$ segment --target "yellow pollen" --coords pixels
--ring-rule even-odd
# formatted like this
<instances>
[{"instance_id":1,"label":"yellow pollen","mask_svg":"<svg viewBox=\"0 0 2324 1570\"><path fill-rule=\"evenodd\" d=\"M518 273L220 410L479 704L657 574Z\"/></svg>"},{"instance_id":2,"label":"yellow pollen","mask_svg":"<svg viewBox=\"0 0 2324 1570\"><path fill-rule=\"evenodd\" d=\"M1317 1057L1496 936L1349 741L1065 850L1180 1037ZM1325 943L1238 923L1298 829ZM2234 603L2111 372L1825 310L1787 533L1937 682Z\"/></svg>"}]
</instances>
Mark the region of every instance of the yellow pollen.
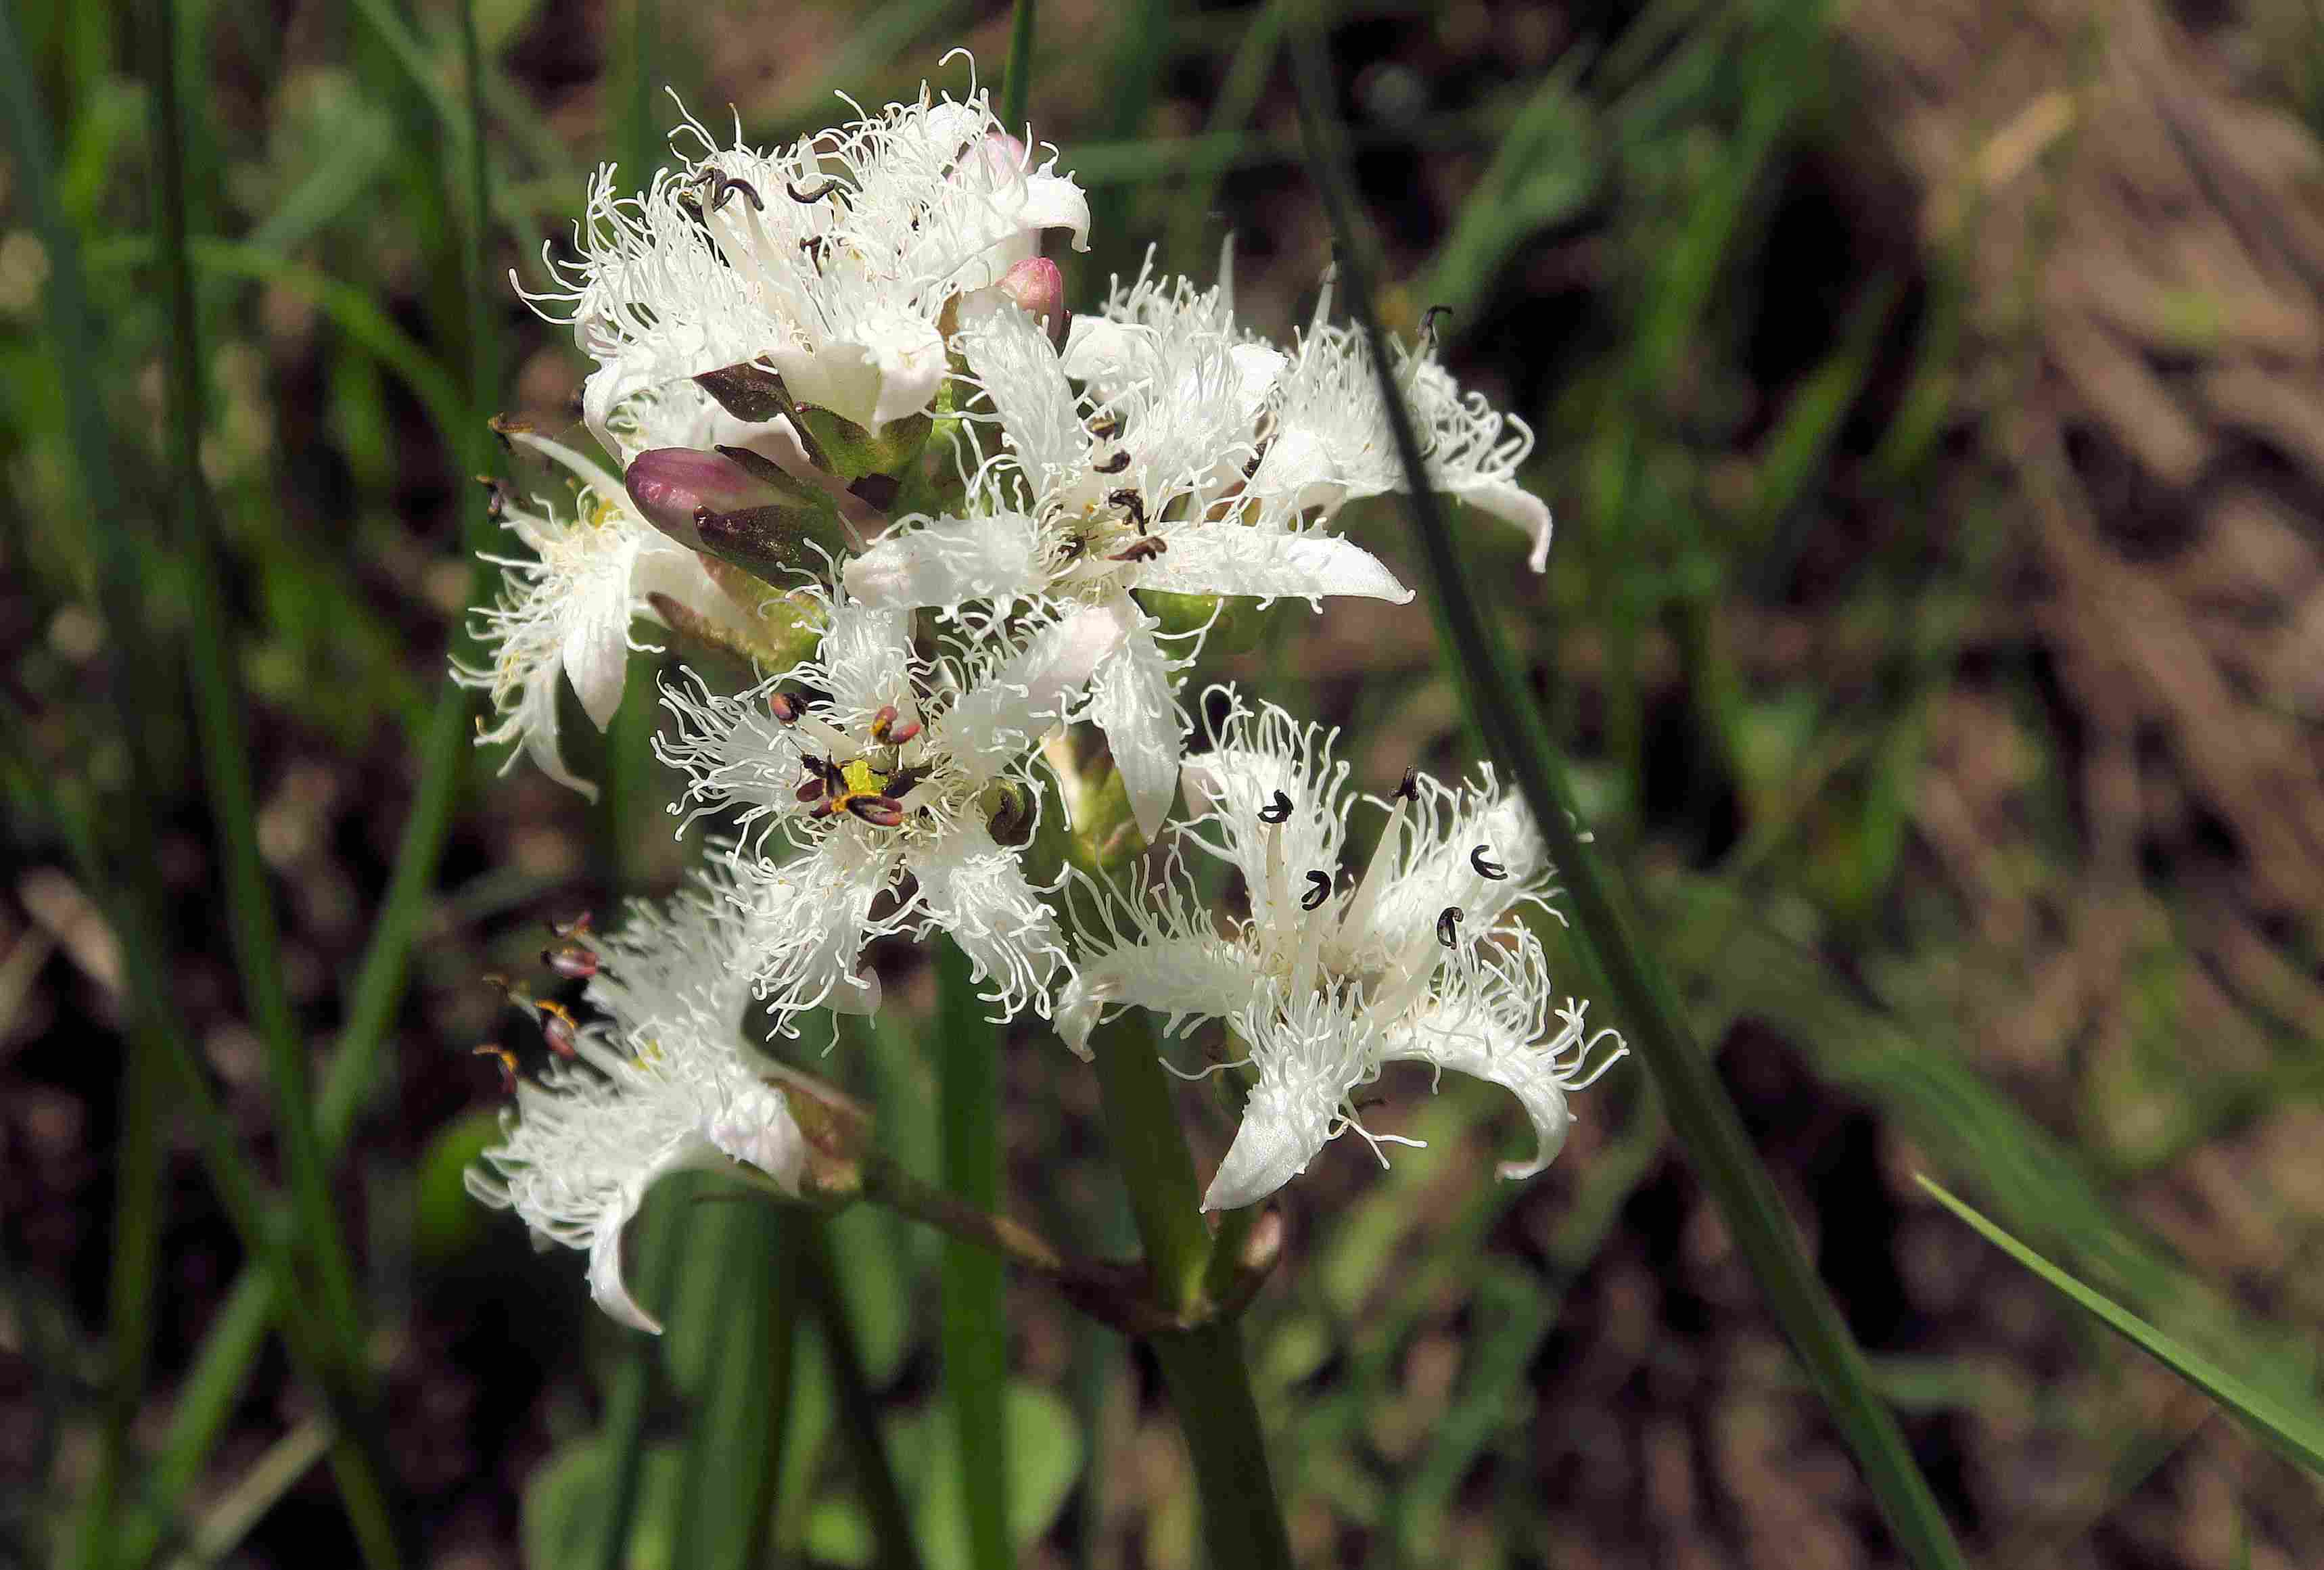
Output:
<instances>
[{"instance_id":1,"label":"yellow pollen","mask_svg":"<svg viewBox=\"0 0 2324 1570\"><path fill-rule=\"evenodd\" d=\"M885 795L890 776L875 769L865 760L855 760L842 765L841 773L849 794Z\"/></svg>"}]
</instances>

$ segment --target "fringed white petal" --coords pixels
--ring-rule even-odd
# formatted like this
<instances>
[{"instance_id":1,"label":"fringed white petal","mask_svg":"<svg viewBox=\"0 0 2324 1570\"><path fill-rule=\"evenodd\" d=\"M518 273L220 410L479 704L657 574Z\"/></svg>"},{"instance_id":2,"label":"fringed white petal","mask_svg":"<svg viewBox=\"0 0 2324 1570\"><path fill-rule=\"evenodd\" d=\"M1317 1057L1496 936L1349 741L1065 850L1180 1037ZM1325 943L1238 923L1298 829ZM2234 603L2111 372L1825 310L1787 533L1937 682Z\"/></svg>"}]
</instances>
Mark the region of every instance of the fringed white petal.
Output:
<instances>
[{"instance_id":1,"label":"fringed white petal","mask_svg":"<svg viewBox=\"0 0 2324 1570\"><path fill-rule=\"evenodd\" d=\"M1027 644L959 698L936 722L935 748L949 753L954 763L973 778L989 780L1027 753L1038 738L1064 718L1070 705L1102 663L1125 642L1134 627L1133 614L1114 604L1075 611L1036 632Z\"/></svg>"},{"instance_id":2,"label":"fringed white petal","mask_svg":"<svg viewBox=\"0 0 2324 1570\"><path fill-rule=\"evenodd\" d=\"M1212 727L1212 750L1188 757L1183 770L1190 800L1206 809L1187 829L1188 842L1237 867L1248 888L1254 931L1295 936L1309 926L1301 900L1307 897L1309 872L1334 876L1344 831L1347 764L1333 759L1323 726L1301 726L1275 705L1250 710L1230 688L1227 718Z\"/></svg>"},{"instance_id":3,"label":"fringed white petal","mask_svg":"<svg viewBox=\"0 0 2324 1570\"><path fill-rule=\"evenodd\" d=\"M846 1012L865 1012L876 1002L875 982L856 975L863 947L874 932L871 911L875 900L894 880L900 858L863 827L851 822L838 826L810 853L780 864L760 862L746 867L744 880L758 900L747 955L756 994L781 1017L824 1005ZM894 918L877 929L891 931Z\"/></svg>"},{"instance_id":4,"label":"fringed white petal","mask_svg":"<svg viewBox=\"0 0 2324 1570\"><path fill-rule=\"evenodd\" d=\"M1111 762L1121 778L1137 826L1149 842L1157 838L1176 793L1185 727L1173 697L1172 675L1175 666L1153 635L1158 621L1139 615L1138 626L1119 650L1101 663L1092 682L1088 717L1105 733ZM1138 616L1134 607L1126 607L1128 615Z\"/></svg>"},{"instance_id":5,"label":"fringed white petal","mask_svg":"<svg viewBox=\"0 0 2324 1570\"><path fill-rule=\"evenodd\" d=\"M1508 522L1526 532L1532 543L1527 564L1536 574L1545 572L1553 535L1553 520L1550 508L1544 501L1513 483L1491 478L1452 482L1446 488L1460 500Z\"/></svg>"},{"instance_id":6,"label":"fringed white petal","mask_svg":"<svg viewBox=\"0 0 2324 1570\"><path fill-rule=\"evenodd\" d=\"M1546 1168L1562 1147L1571 1122L1564 1082L1571 1066L1559 1051L1559 1041L1538 1043L1512 1030L1477 999L1456 995L1430 1006L1388 1032L1382 1062L1411 1061L1455 1071L1505 1087L1518 1099L1532 1124L1536 1147L1531 1160L1501 1163L1499 1176L1511 1180L1531 1177Z\"/></svg>"},{"instance_id":7,"label":"fringed white petal","mask_svg":"<svg viewBox=\"0 0 2324 1570\"><path fill-rule=\"evenodd\" d=\"M1089 451L1090 437L1059 359L1042 327L1019 307L1005 302L960 335L968 362L1037 492L1047 487L1055 475L1080 467Z\"/></svg>"},{"instance_id":8,"label":"fringed white petal","mask_svg":"<svg viewBox=\"0 0 2324 1570\"><path fill-rule=\"evenodd\" d=\"M1447 908L1462 910L1462 930L1474 937L1489 930L1519 903L1544 900L1552 891L1552 871L1545 843L1524 802L1495 787L1489 771L1481 771L1482 784L1457 790L1431 780L1419 782L1402 860L1382 889L1370 925L1388 952L1406 951L1434 941L1435 926Z\"/></svg>"},{"instance_id":9,"label":"fringed white petal","mask_svg":"<svg viewBox=\"0 0 2324 1570\"><path fill-rule=\"evenodd\" d=\"M734 981L749 927L730 901L736 891L724 872L713 872L665 908L633 905L629 923L600 938L601 970L589 987L589 1002L610 1016L583 1028L574 1059L553 1062L537 1080L519 1084L516 1109L503 1118L503 1139L465 1175L469 1192L487 1205L514 1210L540 1239L587 1251L591 1294L612 1317L651 1334L660 1326L628 1289L622 1272L622 1233L659 1178L684 1168L747 1163L785 1193L797 1195L806 1144L783 1094L761 1081L742 1057L733 1030L739 995Z\"/></svg>"},{"instance_id":10,"label":"fringed white petal","mask_svg":"<svg viewBox=\"0 0 2324 1570\"><path fill-rule=\"evenodd\" d=\"M1192 595L1239 596L1260 598L1295 597L1314 602L1325 596L1352 596L1406 604L1415 596L1377 558L1347 540L1334 536L1224 522L1182 525L1169 533L1167 551L1141 568L1139 587Z\"/></svg>"},{"instance_id":11,"label":"fringed white petal","mask_svg":"<svg viewBox=\"0 0 2324 1570\"><path fill-rule=\"evenodd\" d=\"M1025 513L1006 511L972 517L940 517L891 531L844 568L848 593L869 605L883 608L951 607L979 599L1005 604L1042 591L1048 577L1040 527Z\"/></svg>"},{"instance_id":12,"label":"fringed white petal","mask_svg":"<svg viewBox=\"0 0 2324 1570\"><path fill-rule=\"evenodd\" d=\"M1240 1208L1263 1199L1304 1170L1341 1126L1351 1091L1374 1073L1372 1032L1365 1021L1340 996L1310 993L1291 998L1279 1007L1264 1002L1246 1009L1234 1024L1250 1047L1258 1078L1243 1109L1243 1120L1203 1200L1204 1211Z\"/></svg>"},{"instance_id":13,"label":"fringed white petal","mask_svg":"<svg viewBox=\"0 0 2324 1570\"><path fill-rule=\"evenodd\" d=\"M970 958L975 981L991 983L993 990L982 995L1006 1018L1028 1006L1047 1014L1048 984L1066 956L1053 915L1026 877L1017 854L996 845L982 826L970 823L909 857L908 864L918 882L924 918L929 926L950 936Z\"/></svg>"},{"instance_id":14,"label":"fringed white petal","mask_svg":"<svg viewBox=\"0 0 2324 1570\"><path fill-rule=\"evenodd\" d=\"M1142 1008L1166 1015L1165 1034L1174 1032L1191 1018L1231 1018L1247 1006L1262 981L1252 967L1248 952L1231 940L1206 932L1175 936L1157 934L1109 950L1084 954L1074 977L1059 993L1055 1020L1059 1035L1078 1056L1090 1057L1089 1039L1105 1015L1120 1006Z\"/></svg>"}]
</instances>

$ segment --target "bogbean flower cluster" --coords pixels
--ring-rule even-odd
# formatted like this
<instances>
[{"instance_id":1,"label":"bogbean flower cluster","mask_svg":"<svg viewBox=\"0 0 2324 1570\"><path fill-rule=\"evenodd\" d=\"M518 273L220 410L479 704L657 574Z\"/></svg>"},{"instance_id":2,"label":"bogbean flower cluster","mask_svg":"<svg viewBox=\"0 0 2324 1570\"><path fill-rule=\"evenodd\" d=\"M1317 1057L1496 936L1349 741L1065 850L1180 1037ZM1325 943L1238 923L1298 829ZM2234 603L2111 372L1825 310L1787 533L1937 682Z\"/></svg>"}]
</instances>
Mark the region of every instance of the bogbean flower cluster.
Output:
<instances>
[{"instance_id":1,"label":"bogbean flower cluster","mask_svg":"<svg viewBox=\"0 0 2324 1570\"><path fill-rule=\"evenodd\" d=\"M808 1141L750 1034L794 1034L816 1010L867 1014L881 1002L866 945L892 933L957 943L998 1017L1047 1017L1075 1053L1120 1009L1218 1020L1249 1087L1240 1131L1204 1196L1206 1209L1259 1203L1357 1121L1354 1094L1393 1062L1453 1068L1509 1088L1534 1124L1536 1155L1504 1176L1538 1172L1564 1137L1568 1093L1619 1056L1621 1040L1554 992L1525 908L1552 912L1553 873L1526 811L1485 771L1459 788L1408 774L1388 800L1356 797L1330 734L1223 687L1201 695L1201 745L1190 754L1185 677L1228 600L1412 599L1388 567L1334 531L1340 506L1404 485L1367 340L1331 318L1330 286L1291 344L1270 344L1235 319L1230 249L1210 288L1144 271L1090 314L1069 314L1047 243L1086 248L1090 210L1073 178L994 119L985 95L921 97L768 152L685 121L672 144L691 158L629 196L601 169L572 247L532 299L594 361L580 408L612 466L503 421L512 447L565 479L571 499L493 502L530 555L507 560L504 594L476 623L490 662L456 674L489 693L495 716L479 734L586 793L559 748L560 686L602 729L621 704L629 652L666 633L701 653L665 679L659 756L686 777L674 815L722 825L698 882L666 908L638 906L618 933L544 956L586 984L591 1022L540 1002L558 1061L529 1083L470 1187L551 1240L589 1249L592 1291L617 1318L653 1327L621 1283L620 1232L657 1176L708 1162L796 1195ZM1421 432L1432 485L1526 533L1537 570L1551 541L1548 509L1515 482L1531 435L1453 382L1426 332L1388 368ZM1357 808L1383 818L1367 866L1341 865ZM1232 873L1217 914L1197 868Z\"/></svg>"}]
</instances>

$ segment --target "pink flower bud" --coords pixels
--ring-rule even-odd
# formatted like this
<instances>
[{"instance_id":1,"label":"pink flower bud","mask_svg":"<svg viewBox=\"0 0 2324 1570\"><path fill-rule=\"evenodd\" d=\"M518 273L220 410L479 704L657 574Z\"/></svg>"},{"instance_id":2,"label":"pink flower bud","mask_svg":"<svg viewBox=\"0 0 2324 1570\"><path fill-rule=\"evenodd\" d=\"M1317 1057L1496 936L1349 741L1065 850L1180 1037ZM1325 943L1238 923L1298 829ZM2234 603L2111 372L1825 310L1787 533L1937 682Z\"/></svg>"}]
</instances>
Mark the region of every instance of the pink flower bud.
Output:
<instances>
[{"instance_id":1,"label":"pink flower bud","mask_svg":"<svg viewBox=\"0 0 2324 1570\"><path fill-rule=\"evenodd\" d=\"M1062 272L1052 260L1037 256L1014 263L996 284L1001 294L1045 326L1053 341L1063 343L1067 315L1064 308L1065 286Z\"/></svg>"},{"instance_id":2,"label":"pink flower bud","mask_svg":"<svg viewBox=\"0 0 2324 1570\"><path fill-rule=\"evenodd\" d=\"M738 464L718 453L686 448L668 448L647 450L630 464L623 476L625 489L641 513L657 529L692 550L704 548L696 524L697 513L724 514L778 504L784 497Z\"/></svg>"}]
</instances>

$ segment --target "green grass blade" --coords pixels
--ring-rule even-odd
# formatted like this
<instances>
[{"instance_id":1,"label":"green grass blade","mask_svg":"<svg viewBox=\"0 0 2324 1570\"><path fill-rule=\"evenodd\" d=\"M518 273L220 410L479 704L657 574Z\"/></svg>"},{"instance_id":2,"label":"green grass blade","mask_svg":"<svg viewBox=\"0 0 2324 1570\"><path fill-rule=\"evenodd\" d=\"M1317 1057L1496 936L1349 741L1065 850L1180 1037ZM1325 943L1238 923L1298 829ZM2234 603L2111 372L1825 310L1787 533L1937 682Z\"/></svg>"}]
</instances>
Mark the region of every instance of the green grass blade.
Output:
<instances>
[{"instance_id":1,"label":"green grass blade","mask_svg":"<svg viewBox=\"0 0 2324 1570\"><path fill-rule=\"evenodd\" d=\"M1203 244L1219 185L1241 144L1240 138L1256 111L1279 52L1287 0L1269 0L1250 22L1230 63L1201 137L1191 140L1185 163L1185 183L1174 212L1164 254L1189 272L1211 259L1197 254L1213 248Z\"/></svg>"},{"instance_id":2,"label":"green grass blade","mask_svg":"<svg viewBox=\"0 0 2324 1570\"><path fill-rule=\"evenodd\" d=\"M2077 1306L2212 1398L2272 1446L2310 1472L2324 1473L2324 1412L2288 1401L2235 1375L2060 1269L1925 1175L1915 1175L1919 1185L1967 1224Z\"/></svg>"},{"instance_id":3,"label":"green grass blade","mask_svg":"<svg viewBox=\"0 0 2324 1570\"><path fill-rule=\"evenodd\" d=\"M47 126L11 13L0 15L0 86L24 203L46 245L51 269L44 301L66 395L66 421L90 515L108 522L97 531L101 605L114 647L114 696L121 734L129 754L133 799L146 804L168 799L152 751L152 672L168 668L154 655L143 613L142 580L148 559L133 517L124 510L110 455L112 443L97 383L100 354L83 277L78 237L57 203ZM212 1184L245 1248L274 1276L286 1337L303 1376L317 1381L335 1406L342 1397L325 1351L332 1338L309 1319L286 1251L270 1224L261 1186L212 1095L198 1055L168 1005L171 992L161 963L162 903L146 810L110 815L106 829L124 843L108 857L94 823L60 800L55 814L95 888L104 891L123 955L130 1008L129 1052L162 1064L176 1091L176 1105L194 1119ZM342 1445L335 1458L366 1564L382 1568L400 1562L384 1500L383 1457ZM125 1261L136 1270L134 1248Z\"/></svg>"},{"instance_id":4,"label":"green grass blade","mask_svg":"<svg viewBox=\"0 0 2324 1570\"><path fill-rule=\"evenodd\" d=\"M1313 151L1313 170L1336 238L1345 294L1372 347L1443 632L1455 657L1455 673L1469 714L1517 781L1563 877L1578 941L1605 977L1632 1046L1663 1097L1671 1123L1860 1466L1901 1547L1925 1570L1964 1565L1949 1528L1845 1325L1817 1277L1714 1069L1692 1038L1661 970L1636 940L1611 881L1602 875L1568 812L1571 797L1537 709L1468 579L1398 389L1372 303L1372 253L1360 229L1336 124L1330 115L1330 81L1314 22L1305 16L1294 40L1293 64L1302 124Z\"/></svg>"},{"instance_id":5,"label":"green grass blade","mask_svg":"<svg viewBox=\"0 0 2324 1570\"><path fill-rule=\"evenodd\" d=\"M683 1353L701 1357L669 1533L671 1564L707 1570L753 1570L766 1562L791 1402L798 1265L798 1215L762 1200L737 1196L687 1222L687 1286L675 1307L664 1351L674 1362Z\"/></svg>"},{"instance_id":6,"label":"green grass blade","mask_svg":"<svg viewBox=\"0 0 2324 1570\"><path fill-rule=\"evenodd\" d=\"M800 1266L805 1299L816 1318L831 1377L841 1438L846 1448L860 1502L872 1528L875 1570L920 1570L920 1556L913 1534L910 1513L890 1464L881 1427L879 1400L871 1383L825 1224L818 1218L807 1220Z\"/></svg>"},{"instance_id":7,"label":"green grass blade","mask_svg":"<svg viewBox=\"0 0 2324 1570\"><path fill-rule=\"evenodd\" d=\"M628 1332L624 1336L622 1357L606 1396L603 1438L612 1472L595 1556L588 1562L596 1570L622 1570L641 1497L647 1443L644 1433L660 1348L655 1337ZM676 1216L668 1205L649 1205L631 1224L637 1296L650 1312L659 1310L668 1298L679 1243Z\"/></svg>"},{"instance_id":8,"label":"green grass blade","mask_svg":"<svg viewBox=\"0 0 2324 1570\"><path fill-rule=\"evenodd\" d=\"M1003 1570L1014 1562L1007 1515L1008 1458L1002 1440L1007 1351L1003 1264L997 1254L947 1235L941 1261L943 1381L957 1436L961 1491L969 1528L969 1562L979 1570ZM988 1213L999 1211L1001 1184L1000 1040L972 978L970 962L955 944L937 945L940 1140L944 1186L957 1198Z\"/></svg>"},{"instance_id":9,"label":"green grass blade","mask_svg":"<svg viewBox=\"0 0 2324 1570\"><path fill-rule=\"evenodd\" d=\"M148 1477L143 1513L130 1524L119 1560L130 1565L144 1565L158 1552L233 1412L253 1361L263 1344L274 1313L270 1279L255 1270L244 1272L213 1318L192 1368L178 1391L167 1431Z\"/></svg>"},{"instance_id":10,"label":"green grass blade","mask_svg":"<svg viewBox=\"0 0 2324 1570\"><path fill-rule=\"evenodd\" d=\"M1900 1019L1830 976L1820 956L1767 928L1762 910L1746 897L1699 877L1680 877L1659 889L1672 940L1662 952L1688 991L1710 995L1722 1010L1756 1015L1798 1042L1819 1075L1872 1104L1941 1170L1979 1186L1992 1207L2022 1233L2074 1256L2112 1292L2136 1299L2179 1336L2254 1382L2306 1378L2312 1355L2299 1334L2266 1334L2240 1323L2231 1305L2185 1270L2149 1232L2126 1221L2091 1175L2085 1157L2041 1125L1953 1053L1929 1049Z\"/></svg>"},{"instance_id":11,"label":"green grass blade","mask_svg":"<svg viewBox=\"0 0 2324 1570\"><path fill-rule=\"evenodd\" d=\"M1010 51L1003 82L1000 118L1003 129L1015 135L1026 126L1030 89L1037 8L1036 0L1014 0Z\"/></svg>"},{"instance_id":12,"label":"green grass blade","mask_svg":"<svg viewBox=\"0 0 2324 1570\"><path fill-rule=\"evenodd\" d=\"M420 738L419 782L398 843L390 879L346 997L342 1028L324 1075L315 1118L319 1146L327 1158L342 1149L379 1076L386 1039L403 995L412 947L428 918L431 893L455 806L470 758L469 694L446 679ZM193 249L197 264L264 281L310 300L354 340L405 381L470 473L486 468L492 454L483 422L494 402L499 376L498 347L484 289L482 240L489 191L479 136L466 138L467 212L460 291L466 304L467 386L464 391L360 291L252 246L209 239ZM363 6L390 50L412 69L400 22L373 0ZM469 551L488 548L495 530L478 502L463 522ZM454 112L423 61L411 72L447 119ZM479 562L474 569L471 603L490 594L492 569ZM462 629L455 633L456 649L466 642ZM469 112L482 118L472 92ZM473 42L473 17L465 31Z\"/></svg>"},{"instance_id":13,"label":"green grass blade","mask_svg":"<svg viewBox=\"0 0 2324 1570\"><path fill-rule=\"evenodd\" d=\"M441 363L400 328L366 291L282 255L278 250L254 241L234 241L214 236L196 236L190 240L189 257L201 273L264 283L311 306L351 341L405 384L429 418L449 439L470 424L466 395ZM150 238L133 235L93 247L88 263L94 272L143 265L154 254Z\"/></svg>"},{"instance_id":14,"label":"green grass blade","mask_svg":"<svg viewBox=\"0 0 2324 1570\"><path fill-rule=\"evenodd\" d=\"M265 1046L281 1159L298 1223L296 1236L321 1286L321 1321L337 1331L346 1374L359 1392L368 1385L360 1305L315 1125L306 1050L283 981L279 928L259 845L244 698L233 676L234 652L225 611L226 589L214 532L215 510L199 459L205 402L199 331L189 255L184 125L176 55L174 0L152 0L146 30L155 172L156 231L170 319L168 397L171 459L179 518L175 551L189 572L189 664L201 758L225 883L227 922L246 1007Z\"/></svg>"},{"instance_id":15,"label":"green grass blade","mask_svg":"<svg viewBox=\"0 0 2324 1570\"><path fill-rule=\"evenodd\" d=\"M79 1540L79 1563L84 1570L105 1570L115 1561L116 1500L129 1467L131 1429L143 1390L152 1338L151 1306L155 1291L162 1214L162 1144L165 1132L162 1062L159 1053L133 1039L123 1067L108 1285L106 1396L97 1467L85 1498Z\"/></svg>"},{"instance_id":16,"label":"green grass blade","mask_svg":"<svg viewBox=\"0 0 2324 1570\"><path fill-rule=\"evenodd\" d=\"M339 1041L326 1074L318 1120L327 1149L341 1145L376 1076L381 1051L402 993L410 948L427 913L427 903L470 748L467 729L469 695L446 679L422 740L420 780L398 847L391 879L352 986ZM491 467L492 449L484 420L497 401L501 369L484 258L492 208L483 134L482 75L472 4L462 0L461 24L468 87L460 277L469 359L465 415L440 433L460 456L462 471L480 474ZM463 539L470 553L490 549L496 531L481 498L472 503L464 520ZM471 604L490 596L493 569L480 561L472 569ZM455 634L456 650L466 642L464 631Z\"/></svg>"}]
</instances>

